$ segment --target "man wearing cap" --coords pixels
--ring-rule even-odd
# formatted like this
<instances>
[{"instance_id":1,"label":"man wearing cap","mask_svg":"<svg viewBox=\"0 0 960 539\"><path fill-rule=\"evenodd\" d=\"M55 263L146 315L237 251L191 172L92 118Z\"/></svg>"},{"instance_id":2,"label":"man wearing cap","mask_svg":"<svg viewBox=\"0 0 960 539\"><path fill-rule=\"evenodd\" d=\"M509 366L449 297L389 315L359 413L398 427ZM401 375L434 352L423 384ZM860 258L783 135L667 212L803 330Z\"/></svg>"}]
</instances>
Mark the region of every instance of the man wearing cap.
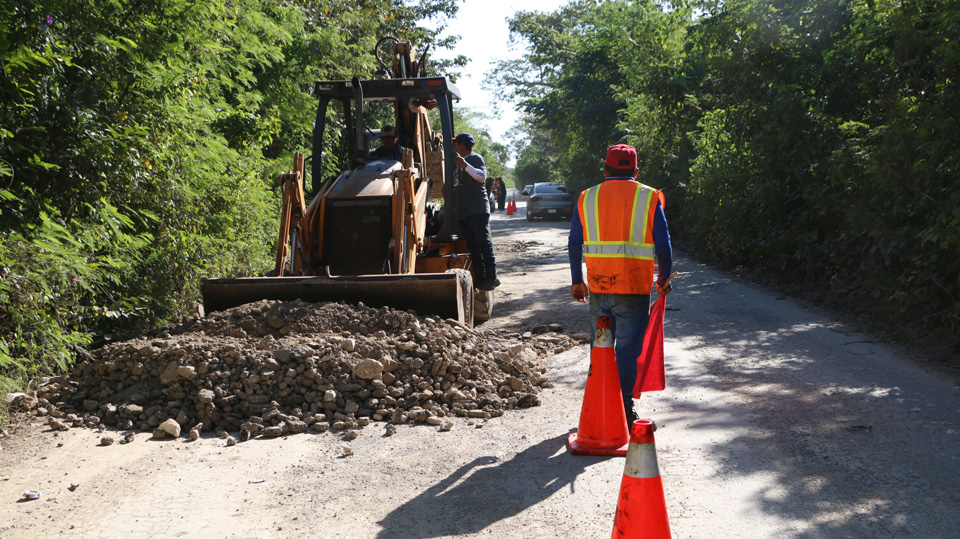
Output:
<instances>
[{"instance_id":1,"label":"man wearing cap","mask_svg":"<svg viewBox=\"0 0 960 539\"><path fill-rule=\"evenodd\" d=\"M383 160L391 159L402 162L402 157L404 148L397 143L397 132L394 126L384 125L380 132L381 146L369 152L368 159Z\"/></svg>"},{"instance_id":2,"label":"man wearing cap","mask_svg":"<svg viewBox=\"0 0 960 539\"><path fill-rule=\"evenodd\" d=\"M666 294L670 289L669 283L664 287L672 268L672 248L666 219L663 211L664 199L663 192L637 182L637 154L634 148L624 143L608 147L604 167L605 181L582 192L572 218L568 244L572 281L572 297L579 302L589 302L592 336L599 317L609 317L615 341L614 346L626 415L629 423L637 419L632 397L637 375L637 359L642 350L643 338L649 319L650 294L653 288L655 264L659 266L657 272L657 293ZM586 263L587 279L585 284L582 271L582 260Z\"/></svg>"},{"instance_id":3,"label":"man wearing cap","mask_svg":"<svg viewBox=\"0 0 960 539\"><path fill-rule=\"evenodd\" d=\"M470 252L476 278L475 287L481 290L492 290L501 284L496 274L496 265L489 226L490 210L485 183L485 163L481 155L473 153L474 138L469 133L461 133L453 139L453 147L455 154L455 164L458 168L454 193L454 201L462 238L464 239Z\"/></svg>"}]
</instances>

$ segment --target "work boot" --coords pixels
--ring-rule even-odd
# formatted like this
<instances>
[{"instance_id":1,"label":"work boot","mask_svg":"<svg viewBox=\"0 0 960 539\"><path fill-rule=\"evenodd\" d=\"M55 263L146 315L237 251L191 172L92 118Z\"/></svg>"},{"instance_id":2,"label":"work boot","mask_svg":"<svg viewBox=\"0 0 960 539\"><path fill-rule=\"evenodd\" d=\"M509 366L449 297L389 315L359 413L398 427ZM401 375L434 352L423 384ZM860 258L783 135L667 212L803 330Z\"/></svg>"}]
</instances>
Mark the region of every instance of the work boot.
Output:
<instances>
[{"instance_id":1,"label":"work boot","mask_svg":"<svg viewBox=\"0 0 960 539\"><path fill-rule=\"evenodd\" d=\"M634 407L633 399L625 399L624 404L625 414L628 426L632 426L634 421L638 420L638 416Z\"/></svg>"},{"instance_id":2,"label":"work boot","mask_svg":"<svg viewBox=\"0 0 960 539\"><path fill-rule=\"evenodd\" d=\"M482 279L476 284L476 288L480 290L488 291L493 290L501 284L500 280L494 276L494 277Z\"/></svg>"}]
</instances>

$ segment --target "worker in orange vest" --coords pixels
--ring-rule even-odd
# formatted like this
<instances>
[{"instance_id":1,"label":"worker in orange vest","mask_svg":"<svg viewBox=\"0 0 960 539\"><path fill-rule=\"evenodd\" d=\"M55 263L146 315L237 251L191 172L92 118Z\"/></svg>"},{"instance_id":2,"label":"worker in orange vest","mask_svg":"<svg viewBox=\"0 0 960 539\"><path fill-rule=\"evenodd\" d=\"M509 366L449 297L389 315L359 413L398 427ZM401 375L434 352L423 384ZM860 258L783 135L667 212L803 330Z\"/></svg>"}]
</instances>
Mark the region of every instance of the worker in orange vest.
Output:
<instances>
[{"instance_id":1,"label":"worker in orange vest","mask_svg":"<svg viewBox=\"0 0 960 539\"><path fill-rule=\"evenodd\" d=\"M649 320L650 294L653 290L655 265L657 265L657 292L663 295L670 291L670 284L663 287L672 271L672 249L667 222L664 213L664 197L661 191L637 182L637 154L633 146L618 144L608 148L604 164L605 181L581 192L571 223L568 244L572 281L571 293L575 300L585 303L589 300L592 335L599 317L609 317L614 336L614 347L627 421L631 424L637 417L632 397L637 375L637 359L641 352L644 334ZM583 277L582 262L586 263L586 283Z\"/></svg>"}]
</instances>

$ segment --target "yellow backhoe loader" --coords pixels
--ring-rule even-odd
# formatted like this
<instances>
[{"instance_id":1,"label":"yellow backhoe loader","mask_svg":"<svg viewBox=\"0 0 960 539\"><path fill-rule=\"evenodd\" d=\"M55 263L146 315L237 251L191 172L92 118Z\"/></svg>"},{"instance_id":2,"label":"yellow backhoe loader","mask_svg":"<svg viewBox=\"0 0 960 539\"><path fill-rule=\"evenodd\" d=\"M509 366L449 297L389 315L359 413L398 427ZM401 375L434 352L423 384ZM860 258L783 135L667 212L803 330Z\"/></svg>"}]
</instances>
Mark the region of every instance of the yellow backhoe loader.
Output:
<instances>
[{"instance_id":1,"label":"yellow backhoe loader","mask_svg":"<svg viewBox=\"0 0 960 539\"><path fill-rule=\"evenodd\" d=\"M314 93L319 101L314 127L312 157L296 154L292 171L280 175L283 197L275 265L269 277L205 279L200 284L206 313L265 299L317 301L340 301L415 310L419 314L453 318L468 326L492 316L493 292L474 290L471 257L464 241L458 238L457 209L454 204L453 100L460 100L459 90L444 77L420 77L421 63L410 44L386 37L378 43L378 51L386 43L392 50L392 69L378 57L383 68L379 78L316 82ZM401 160L368 158L368 149L379 133L365 123L365 105L392 106L399 144L405 148ZM330 105L339 105L340 118L333 123L344 129L338 138L340 152L323 147ZM340 173L323 179L323 158L337 156ZM311 167L313 194L309 202L304 187L308 160ZM432 131L428 114L439 113L441 133Z\"/></svg>"}]
</instances>

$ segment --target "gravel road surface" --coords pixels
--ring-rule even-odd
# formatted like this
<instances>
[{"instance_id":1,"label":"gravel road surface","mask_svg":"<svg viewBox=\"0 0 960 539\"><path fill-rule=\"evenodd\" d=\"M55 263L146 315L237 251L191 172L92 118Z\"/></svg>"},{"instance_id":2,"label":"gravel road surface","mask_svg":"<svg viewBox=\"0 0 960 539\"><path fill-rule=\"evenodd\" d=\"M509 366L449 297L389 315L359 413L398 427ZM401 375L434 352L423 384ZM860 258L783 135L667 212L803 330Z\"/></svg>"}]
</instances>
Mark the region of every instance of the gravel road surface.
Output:
<instances>
[{"instance_id":1,"label":"gravel road surface","mask_svg":"<svg viewBox=\"0 0 960 539\"><path fill-rule=\"evenodd\" d=\"M102 434L82 427L55 433L38 420L11 421L0 440L0 538L77 537L322 537L326 538L545 537L607 537L611 533L625 459L571 456L564 447L566 436L578 426L590 348L581 346L546 359L547 374L555 387L542 391L542 405L483 421L458 418L449 433L427 425L402 426L390 437L379 421L362 428L355 441L331 432L252 440L230 447L211 433L198 440L152 440L146 432L127 445L99 446ZM820 310L697 263L678 252L676 290L668 297L665 327L667 390L642 396L637 406L640 417L655 419L657 453L674 538L960 537L960 386L956 376ZM587 330L587 308L570 300L566 252L566 222L526 222L522 199L516 216L495 213L492 224L503 285L498 289L495 318L479 327L522 331L544 323L561 323L569 333ZM25 490L42 491L38 501L20 500Z\"/></svg>"}]
</instances>

